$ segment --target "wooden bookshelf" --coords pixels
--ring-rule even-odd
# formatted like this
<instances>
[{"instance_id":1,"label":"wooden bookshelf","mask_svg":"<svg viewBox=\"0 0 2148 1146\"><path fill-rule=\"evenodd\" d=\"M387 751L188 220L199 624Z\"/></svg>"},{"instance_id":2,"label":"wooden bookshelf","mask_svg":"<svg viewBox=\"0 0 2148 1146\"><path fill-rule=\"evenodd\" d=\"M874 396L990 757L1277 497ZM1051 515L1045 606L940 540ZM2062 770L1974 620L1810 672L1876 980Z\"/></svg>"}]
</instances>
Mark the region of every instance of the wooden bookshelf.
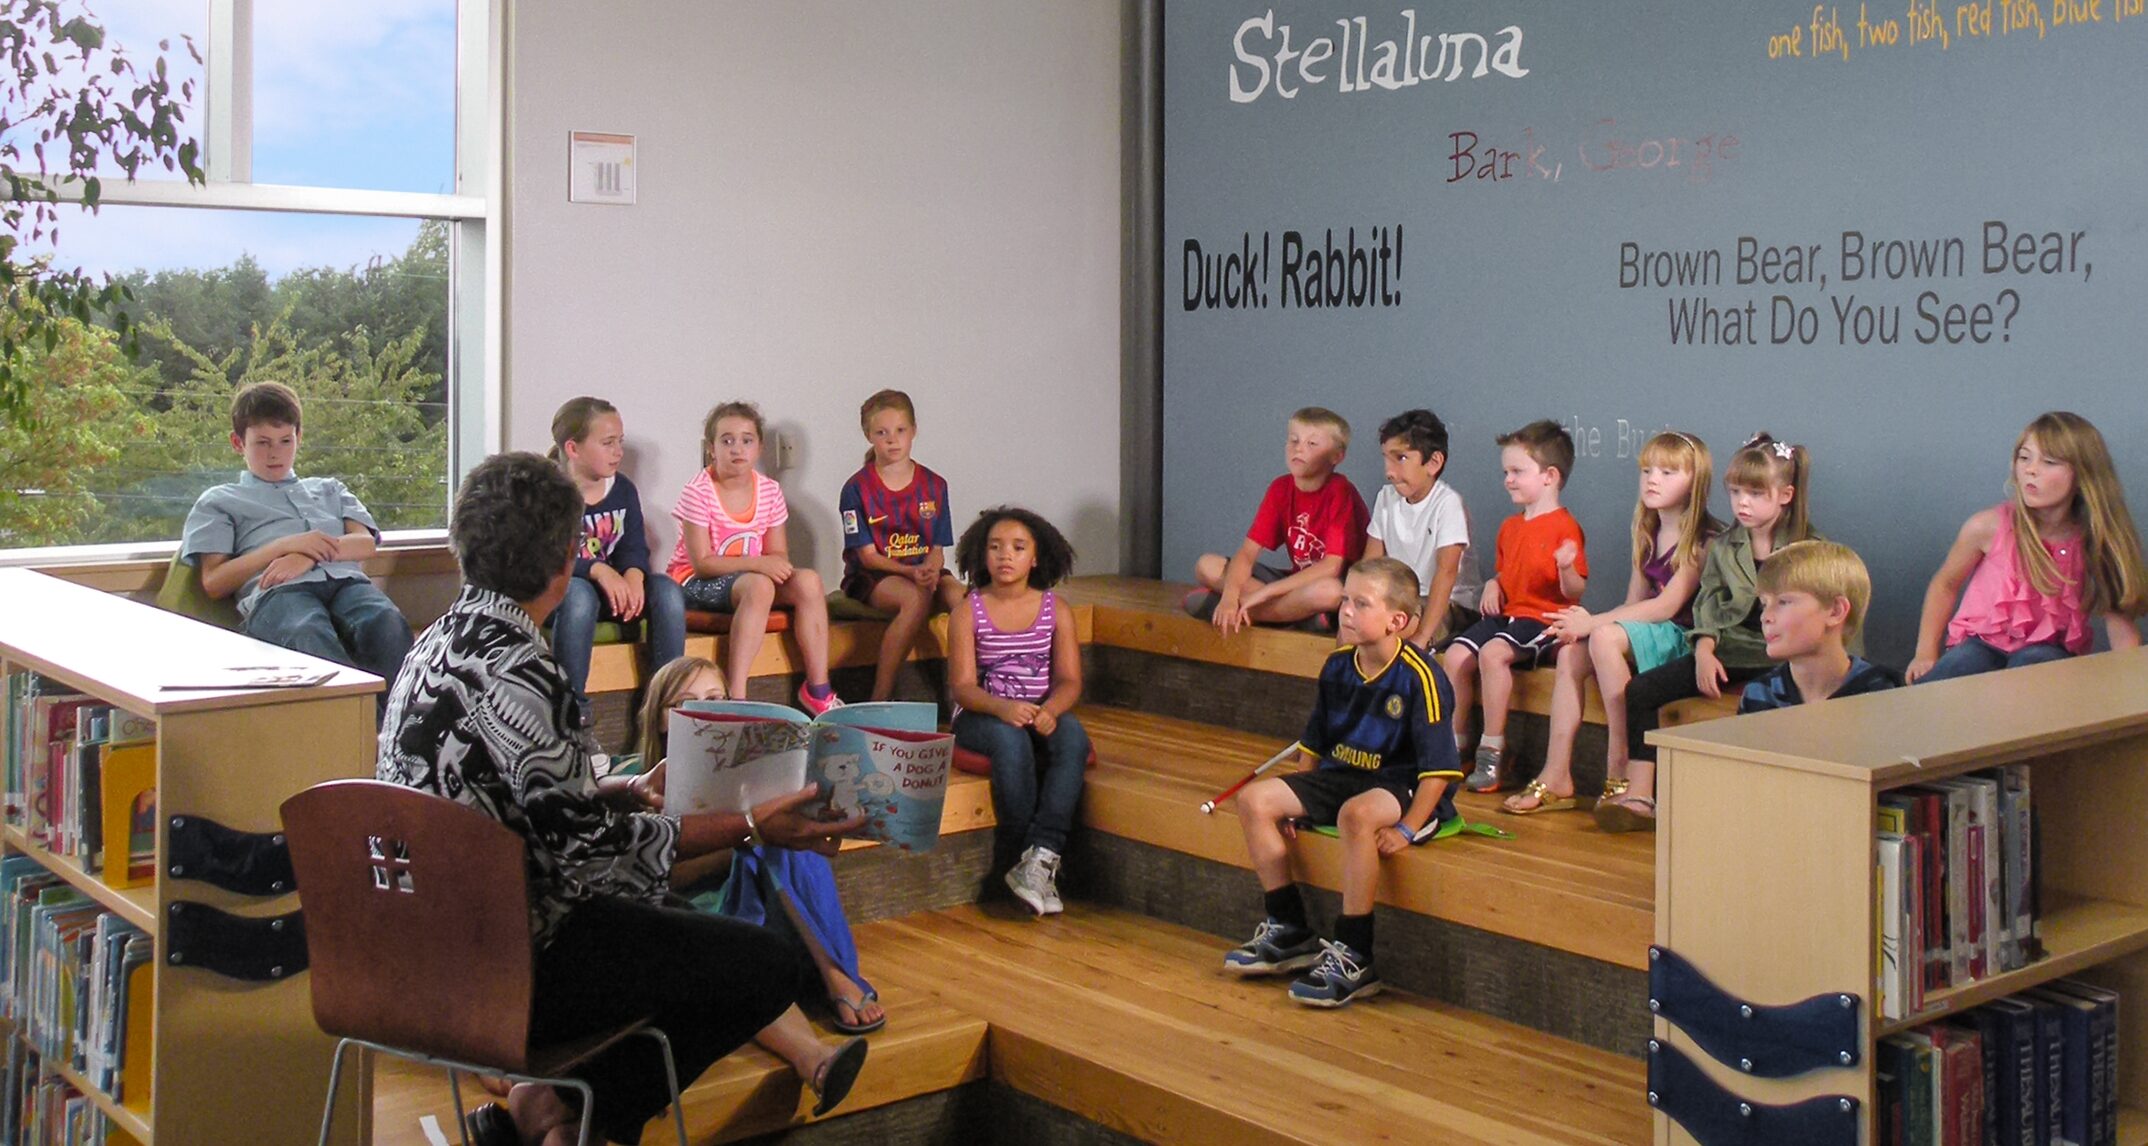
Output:
<instances>
[{"instance_id":1,"label":"wooden bookshelf","mask_svg":"<svg viewBox=\"0 0 2148 1146\"><path fill-rule=\"evenodd\" d=\"M166 826L172 814L200 815L243 831L277 831L281 801L307 786L330 779L373 775L376 750L375 705L380 679L131 601L26 570L0 568L0 671L31 671L157 724L158 870L169 851ZM76 1086L142 1146L209 1146L234 1141L311 1142L317 1135L333 1042L314 1025L307 976L252 984L169 963L166 930L158 925L175 901L186 900L246 916L272 916L298 909L297 894L245 898L201 882L160 878L151 885L119 891L11 827L0 831L0 847L29 857L155 938L152 1058L150 1091L119 1105L72 1070L53 1063L46 1067ZM165 685L198 683L229 667L263 665L306 667L337 674L323 685L302 689L168 691ZM370 1141L370 1087L361 1070L344 1084L336 1121L338 1146Z\"/></svg>"},{"instance_id":2,"label":"wooden bookshelf","mask_svg":"<svg viewBox=\"0 0 2148 1146\"><path fill-rule=\"evenodd\" d=\"M1682 1051L1726 1089L1755 1103L1782 1104L1825 1095L1850 1095L1862 1102L1862 1142L1873 1143L1876 1047L1879 1038L2055 979L2073 976L2120 992L2121 1096L2148 1095L2148 1006L2132 1005L2148 997L2148 839L2139 830L2140 809L2148 806L2148 648L2088 657L1651 733L1660 760L1655 941L1687 958L1725 990L1756 1004L1784 1004L1823 994L1851 993L1864 1001L1864 1053L1856 1067L1825 1067L1788 1079L1756 1079L1716 1062L1675 1026L1658 1019L1654 1034ZM1878 947L1875 827L1879 797L1889 790L2015 762L2029 765L2039 835L2045 959L2024 968L1930 994L1917 1016L1889 1021L1878 1016L1875 974ZM2136 1104L2121 1120L2121 1144L2148 1146L2148 1114ZM1654 1142L1674 1146L1695 1141L1682 1127L1658 1115Z\"/></svg>"}]
</instances>

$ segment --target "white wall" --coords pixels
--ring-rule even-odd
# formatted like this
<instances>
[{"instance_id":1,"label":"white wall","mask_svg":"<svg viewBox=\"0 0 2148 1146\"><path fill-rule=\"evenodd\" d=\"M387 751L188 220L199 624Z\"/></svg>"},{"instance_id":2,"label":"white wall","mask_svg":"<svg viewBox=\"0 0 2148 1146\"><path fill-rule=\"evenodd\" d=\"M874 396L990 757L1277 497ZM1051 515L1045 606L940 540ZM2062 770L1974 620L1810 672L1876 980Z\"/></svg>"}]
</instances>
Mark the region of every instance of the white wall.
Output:
<instances>
[{"instance_id":1,"label":"white wall","mask_svg":"<svg viewBox=\"0 0 2148 1146\"><path fill-rule=\"evenodd\" d=\"M841 564L836 498L865 451L855 412L868 393L887 385L909 390L919 408L918 458L949 479L958 533L982 506L1002 501L1030 505L1069 531L1087 572L1115 571L1119 484L1120 6L1110 0L759 3L656 0L600 5L523 0L511 17L506 426L510 446L542 450L555 406L578 393L603 395L622 407L631 448L627 464L669 554L672 499L697 467L700 418L716 401L747 397L799 445L793 467L779 472L772 442L763 468L781 479L792 509L791 547L833 580ZM638 134L638 204L626 207L567 203L566 153L571 128Z\"/></svg>"}]
</instances>

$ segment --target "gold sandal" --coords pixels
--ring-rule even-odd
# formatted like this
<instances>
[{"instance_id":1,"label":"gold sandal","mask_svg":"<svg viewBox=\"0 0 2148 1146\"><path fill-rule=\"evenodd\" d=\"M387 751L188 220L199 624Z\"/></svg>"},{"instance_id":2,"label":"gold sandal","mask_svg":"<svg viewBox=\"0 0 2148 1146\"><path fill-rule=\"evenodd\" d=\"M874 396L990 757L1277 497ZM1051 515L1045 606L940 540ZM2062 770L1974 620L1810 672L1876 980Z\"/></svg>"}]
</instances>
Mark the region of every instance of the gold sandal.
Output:
<instances>
[{"instance_id":1,"label":"gold sandal","mask_svg":"<svg viewBox=\"0 0 2148 1146\"><path fill-rule=\"evenodd\" d=\"M1575 796L1557 796L1538 780L1530 780L1521 791L1501 804L1499 810L1508 814L1523 815L1572 810L1579 808L1579 802ZM1519 809L1512 806L1513 800L1534 796L1538 804L1533 808Z\"/></svg>"},{"instance_id":2,"label":"gold sandal","mask_svg":"<svg viewBox=\"0 0 2148 1146\"><path fill-rule=\"evenodd\" d=\"M1624 777L1606 778L1604 787L1599 799L1599 803L1614 801L1625 794L1630 786L1630 780Z\"/></svg>"}]
</instances>

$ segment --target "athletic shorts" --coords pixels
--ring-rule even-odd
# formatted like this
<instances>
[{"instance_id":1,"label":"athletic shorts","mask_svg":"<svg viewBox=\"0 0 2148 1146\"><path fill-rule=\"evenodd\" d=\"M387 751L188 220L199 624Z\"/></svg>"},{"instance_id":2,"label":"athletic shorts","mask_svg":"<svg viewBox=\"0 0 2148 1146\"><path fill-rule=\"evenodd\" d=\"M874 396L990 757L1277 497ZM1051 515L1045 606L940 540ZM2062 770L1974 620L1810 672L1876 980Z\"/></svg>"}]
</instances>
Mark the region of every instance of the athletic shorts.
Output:
<instances>
[{"instance_id":1,"label":"athletic shorts","mask_svg":"<svg viewBox=\"0 0 2148 1146\"><path fill-rule=\"evenodd\" d=\"M1496 615L1486 615L1454 638L1450 643L1462 645L1477 653L1494 641L1504 641L1516 650L1513 666L1517 671L1535 668L1541 654L1555 645L1546 636L1548 626L1544 621Z\"/></svg>"},{"instance_id":2,"label":"athletic shorts","mask_svg":"<svg viewBox=\"0 0 2148 1146\"><path fill-rule=\"evenodd\" d=\"M1375 773L1332 767L1318 767L1312 770L1288 774L1282 778L1298 798L1304 809L1304 819L1315 826L1336 825L1342 805L1351 798L1376 788L1386 790L1395 796L1400 809L1406 813L1414 796L1415 784L1403 785L1387 781Z\"/></svg>"}]
</instances>

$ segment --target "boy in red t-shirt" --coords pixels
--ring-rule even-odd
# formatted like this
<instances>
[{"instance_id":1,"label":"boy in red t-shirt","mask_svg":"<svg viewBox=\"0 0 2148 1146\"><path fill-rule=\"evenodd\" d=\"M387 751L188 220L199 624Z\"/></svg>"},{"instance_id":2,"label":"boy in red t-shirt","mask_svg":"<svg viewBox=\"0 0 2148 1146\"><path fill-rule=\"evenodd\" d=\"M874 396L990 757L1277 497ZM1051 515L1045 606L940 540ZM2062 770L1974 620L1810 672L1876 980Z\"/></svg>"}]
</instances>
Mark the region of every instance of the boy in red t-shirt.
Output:
<instances>
[{"instance_id":1,"label":"boy in red t-shirt","mask_svg":"<svg viewBox=\"0 0 2148 1146\"><path fill-rule=\"evenodd\" d=\"M1189 595L1185 607L1195 615L1209 619L1226 637L1249 623L1286 624L1313 621L1327 632L1327 619L1341 603L1343 573L1364 553L1369 510L1350 480L1335 472L1346 454L1350 433L1348 422L1330 410L1309 406L1294 413L1288 423L1286 458L1289 471L1269 485L1247 535L1234 555L1207 554L1198 560L1194 575L1205 591ZM1258 557L1267 549L1285 552L1291 560L1288 569L1259 564Z\"/></svg>"},{"instance_id":2,"label":"boy in red t-shirt","mask_svg":"<svg viewBox=\"0 0 2148 1146\"><path fill-rule=\"evenodd\" d=\"M1494 575L1485 582L1480 598L1482 619L1454 639L1441 662L1455 689L1454 728L1460 746L1474 693L1481 679L1484 726L1467 786L1471 791L1497 791L1505 786L1501 765L1514 671L1533 668L1545 646L1548 615L1580 602L1588 576L1584 531L1559 501L1575 455L1571 436L1554 421L1539 420L1498 438L1506 490L1522 511L1504 521L1497 535Z\"/></svg>"}]
</instances>

